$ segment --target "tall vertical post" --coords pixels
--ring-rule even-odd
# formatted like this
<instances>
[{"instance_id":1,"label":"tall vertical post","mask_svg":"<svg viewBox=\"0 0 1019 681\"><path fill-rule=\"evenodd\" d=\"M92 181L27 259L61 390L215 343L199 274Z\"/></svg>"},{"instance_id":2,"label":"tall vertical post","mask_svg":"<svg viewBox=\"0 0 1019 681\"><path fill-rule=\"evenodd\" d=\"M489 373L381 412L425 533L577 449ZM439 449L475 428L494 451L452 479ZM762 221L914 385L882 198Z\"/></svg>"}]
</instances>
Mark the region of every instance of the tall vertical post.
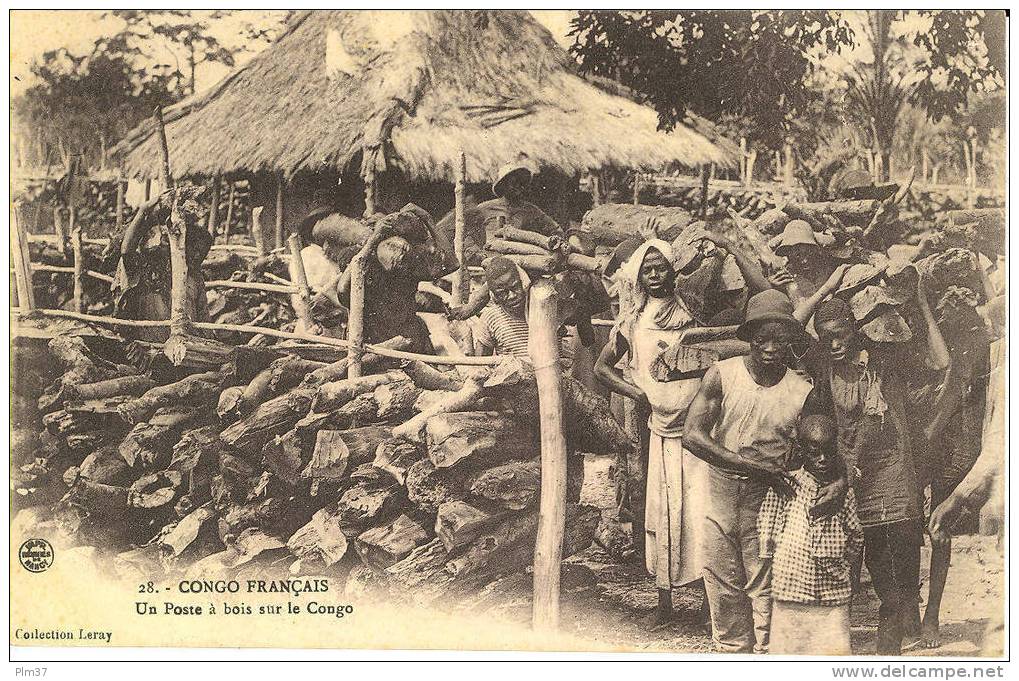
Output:
<instances>
[{"instance_id":1,"label":"tall vertical post","mask_svg":"<svg viewBox=\"0 0 1019 681\"><path fill-rule=\"evenodd\" d=\"M285 178L281 172L277 179L277 186L275 210L275 248L282 248L285 242L284 233L284 212L285 208L284 199L284 192Z\"/></svg>"},{"instance_id":2,"label":"tall vertical post","mask_svg":"<svg viewBox=\"0 0 1019 681\"><path fill-rule=\"evenodd\" d=\"M235 181L231 180L229 182L228 203L224 226L222 231L223 237L223 243L229 243L230 230L233 217L236 187ZM214 232L212 235L215 241L216 236Z\"/></svg>"},{"instance_id":3,"label":"tall vertical post","mask_svg":"<svg viewBox=\"0 0 1019 681\"><path fill-rule=\"evenodd\" d=\"M78 217L77 208L74 198L71 198L68 213L68 234L73 234L74 231L79 228L77 218ZM59 247L66 256L70 247L69 238L66 234L57 246Z\"/></svg>"},{"instance_id":4,"label":"tall vertical post","mask_svg":"<svg viewBox=\"0 0 1019 681\"><path fill-rule=\"evenodd\" d=\"M297 292L291 295L291 300L298 322L297 329L298 333L311 333L315 326L311 310L311 295L301 253L302 247L300 236L296 234L291 234L288 239L288 245L290 257L288 264L291 283L297 288Z\"/></svg>"},{"instance_id":5,"label":"tall vertical post","mask_svg":"<svg viewBox=\"0 0 1019 681\"><path fill-rule=\"evenodd\" d=\"M456 305L462 305L466 300L469 294L469 277L464 259L464 248L466 224L465 201L466 163L465 155L461 150L459 155L455 183L454 230L454 251L458 266L458 270L454 273L452 293L453 301Z\"/></svg>"},{"instance_id":6,"label":"tall vertical post","mask_svg":"<svg viewBox=\"0 0 1019 681\"><path fill-rule=\"evenodd\" d=\"M53 218L54 230L57 247L62 249L67 237L67 233L65 225L63 221L63 213L59 203L53 207Z\"/></svg>"},{"instance_id":7,"label":"tall vertical post","mask_svg":"<svg viewBox=\"0 0 1019 681\"><path fill-rule=\"evenodd\" d=\"M558 627L559 615L560 573L565 524L567 477L566 444L563 421L563 408L557 327L557 302L555 288L548 279L539 281L531 287L528 324L530 357L534 365L539 399L541 442L541 488L538 527L535 546L533 589L532 626L537 631L552 631Z\"/></svg>"},{"instance_id":8,"label":"tall vertical post","mask_svg":"<svg viewBox=\"0 0 1019 681\"><path fill-rule=\"evenodd\" d=\"M151 191L152 183L151 179L147 178L144 182L144 201L149 201L151 197Z\"/></svg>"},{"instance_id":9,"label":"tall vertical post","mask_svg":"<svg viewBox=\"0 0 1019 681\"><path fill-rule=\"evenodd\" d=\"M82 238L82 231L80 226L75 226L71 232L71 244L73 252L74 283L73 294L73 303L75 311L80 313L84 311L83 286L84 288L84 268Z\"/></svg>"},{"instance_id":10,"label":"tall vertical post","mask_svg":"<svg viewBox=\"0 0 1019 681\"><path fill-rule=\"evenodd\" d=\"M213 188L209 215L208 218L208 232L214 241L217 233L219 212L221 176L217 173L213 179Z\"/></svg>"},{"instance_id":11,"label":"tall vertical post","mask_svg":"<svg viewBox=\"0 0 1019 681\"><path fill-rule=\"evenodd\" d=\"M592 172L591 178L592 198L593 205L597 206L601 205L601 197L600 178L598 172Z\"/></svg>"},{"instance_id":12,"label":"tall vertical post","mask_svg":"<svg viewBox=\"0 0 1019 681\"><path fill-rule=\"evenodd\" d=\"M633 179L633 205L640 205L640 195L642 180L640 172L635 172Z\"/></svg>"},{"instance_id":13,"label":"tall vertical post","mask_svg":"<svg viewBox=\"0 0 1019 681\"><path fill-rule=\"evenodd\" d=\"M794 179L794 170L793 147L791 143L788 140L784 145L784 183L788 186L792 186Z\"/></svg>"},{"instance_id":14,"label":"tall vertical post","mask_svg":"<svg viewBox=\"0 0 1019 681\"><path fill-rule=\"evenodd\" d=\"M187 225L177 206L178 195L175 195L167 230L170 251L171 279L170 335L164 346L164 353L174 365L179 366L183 361L187 350L185 337L191 331L191 312L187 287L188 267L186 256L186 247Z\"/></svg>"},{"instance_id":15,"label":"tall vertical post","mask_svg":"<svg viewBox=\"0 0 1019 681\"><path fill-rule=\"evenodd\" d=\"M12 256L14 267L19 307L23 310L31 310L35 308L34 293L32 286L32 277L28 235L26 227L21 219L20 211L18 207L12 204L11 211L11 223L13 227L10 231Z\"/></svg>"},{"instance_id":16,"label":"tall vertical post","mask_svg":"<svg viewBox=\"0 0 1019 681\"><path fill-rule=\"evenodd\" d=\"M376 177L374 168L367 170L364 176L365 190L365 207L364 216L369 217L376 212L377 195L376 194Z\"/></svg>"},{"instance_id":17,"label":"tall vertical post","mask_svg":"<svg viewBox=\"0 0 1019 681\"><path fill-rule=\"evenodd\" d=\"M368 254L360 250L349 263L350 273L350 301L347 334L347 339L350 343L349 356L348 378L359 378L362 374L362 361L364 350L364 317L365 279L365 260Z\"/></svg>"},{"instance_id":18,"label":"tall vertical post","mask_svg":"<svg viewBox=\"0 0 1019 681\"><path fill-rule=\"evenodd\" d=\"M123 233L124 221L125 195L125 182L122 177L118 175L117 180L116 199L115 230L117 234Z\"/></svg>"},{"instance_id":19,"label":"tall vertical post","mask_svg":"<svg viewBox=\"0 0 1019 681\"><path fill-rule=\"evenodd\" d=\"M748 158L747 149L747 141L745 137L740 137L740 181L743 186L749 186L747 180L747 162Z\"/></svg>"}]
</instances>

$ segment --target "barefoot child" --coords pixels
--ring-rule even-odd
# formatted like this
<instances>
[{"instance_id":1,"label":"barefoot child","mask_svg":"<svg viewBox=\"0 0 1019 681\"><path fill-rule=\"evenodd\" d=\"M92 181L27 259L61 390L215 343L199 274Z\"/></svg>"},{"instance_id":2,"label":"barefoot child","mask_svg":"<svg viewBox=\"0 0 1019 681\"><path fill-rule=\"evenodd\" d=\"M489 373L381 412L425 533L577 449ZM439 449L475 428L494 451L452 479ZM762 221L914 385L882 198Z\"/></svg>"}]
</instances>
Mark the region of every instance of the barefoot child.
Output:
<instances>
[{"instance_id":1,"label":"barefoot child","mask_svg":"<svg viewBox=\"0 0 1019 681\"><path fill-rule=\"evenodd\" d=\"M851 655L849 617L851 591L850 564L862 549L863 533L857 516L853 492L849 489L840 507L819 513L815 506L821 488L843 474L844 464L837 452L837 429L833 419L824 415L809 415L800 420L795 447L803 466L789 473L787 478L793 493L790 497L770 489L757 516L761 558L772 560L772 610L770 652L774 654Z\"/></svg>"}]
</instances>

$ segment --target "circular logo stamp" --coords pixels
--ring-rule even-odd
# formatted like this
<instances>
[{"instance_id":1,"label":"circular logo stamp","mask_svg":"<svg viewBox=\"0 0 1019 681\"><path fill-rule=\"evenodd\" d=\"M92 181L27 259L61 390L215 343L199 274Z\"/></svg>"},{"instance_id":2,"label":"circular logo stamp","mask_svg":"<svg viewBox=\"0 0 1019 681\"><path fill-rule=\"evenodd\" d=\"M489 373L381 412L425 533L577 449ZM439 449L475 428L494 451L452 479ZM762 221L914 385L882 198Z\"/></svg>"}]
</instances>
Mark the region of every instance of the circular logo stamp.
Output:
<instances>
[{"instance_id":1,"label":"circular logo stamp","mask_svg":"<svg viewBox=\"0 0 1019 681\"><path fill-rule=\"evenodd\" d=\"M31 572L36 573L45 571L53 564L54 556L54 552L52 547L48 541L38 538L34 538L26 541L22 544L19 550L19 558L20 562L25 569Z\"/></svg>"}]
</instances>

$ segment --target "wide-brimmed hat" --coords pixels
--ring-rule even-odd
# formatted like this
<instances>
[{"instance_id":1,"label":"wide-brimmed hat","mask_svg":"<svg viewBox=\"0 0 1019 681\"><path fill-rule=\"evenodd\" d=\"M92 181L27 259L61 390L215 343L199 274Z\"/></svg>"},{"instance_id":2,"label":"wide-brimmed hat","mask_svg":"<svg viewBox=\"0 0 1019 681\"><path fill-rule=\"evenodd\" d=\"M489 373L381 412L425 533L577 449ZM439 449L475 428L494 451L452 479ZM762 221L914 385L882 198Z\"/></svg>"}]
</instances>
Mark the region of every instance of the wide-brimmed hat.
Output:
<instances>
[{"instance_id":1,"label":"wide-brimmed hat","mask_svg":"<svg viewBox=\"0 0 1019 681\"><path fill-rule=\"evenodd\" d=\"M754 327L762 323L773 322L784 323L803 333L803 326L793 315L794 306L788 296L775 289L767 289L752 296L748 302L745 320L737 329L736 334L738 339L748 341Z\"/></svg>"},{"instance_id":2,"label":"wide-brimmed hat","mask_svg":"<svg viewBox=\"0 0 1019 681\"><path fill-rule=\"evenodd\" d=\"M814 232L809 223L803 220L795 219L788 223L781 234L770 241L769 245L776 254L781 254L781 250L796 245L803 244L821 247L832 246L835 242L835 238L827 234Z\"/></svg>"},{"instance_id":3,"label":"wide-brimmed hat","mask_svg":"<svg viewBox=\"0 0 1019 681\"><path fill-rule=\"evenodd\" d=\"M506 179L515 174L525 174L528 182L533 178L534 171L529 163L521 161L517 161L503 165L499 170L496 179L492 186L493 193L497 196L502 196L501 188Z\"/></svg>"}]
</instances>

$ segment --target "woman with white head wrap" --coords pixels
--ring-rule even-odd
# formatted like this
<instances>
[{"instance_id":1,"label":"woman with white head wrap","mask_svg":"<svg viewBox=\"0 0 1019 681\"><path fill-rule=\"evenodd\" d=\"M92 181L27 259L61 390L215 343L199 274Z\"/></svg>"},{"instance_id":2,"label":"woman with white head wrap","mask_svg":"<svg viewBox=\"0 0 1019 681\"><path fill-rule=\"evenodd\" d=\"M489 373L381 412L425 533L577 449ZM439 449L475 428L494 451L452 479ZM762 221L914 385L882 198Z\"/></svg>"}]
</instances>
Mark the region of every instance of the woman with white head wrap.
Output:
<instances>
[{"instance_id":1,"label":"woman with white head wrap","mask_svg":"<svg viewBox=\"0 0 1019 681\"><path fill-rule=\"evenodd\" d=\"M706 480L706 464L683 448L682 435L685 412L697 391L697 378L667 382L658 382L650 372L650 365L665 347L681 340L686 331L696 325L693 316L676 291L672 248L668 242L652 238L638 248L614 277L619 303L617 323L596 367L596 375L612 390L650 405L650 440L645 512L645 555L647 568L655 577L659 595L659 602L652 625L664 623L672 614L671 589L701 579L700 534L704 515L700 500ZM629 371L626 377L616 366L624 357L628 358Z\"/></svg>"}]
</instances>

